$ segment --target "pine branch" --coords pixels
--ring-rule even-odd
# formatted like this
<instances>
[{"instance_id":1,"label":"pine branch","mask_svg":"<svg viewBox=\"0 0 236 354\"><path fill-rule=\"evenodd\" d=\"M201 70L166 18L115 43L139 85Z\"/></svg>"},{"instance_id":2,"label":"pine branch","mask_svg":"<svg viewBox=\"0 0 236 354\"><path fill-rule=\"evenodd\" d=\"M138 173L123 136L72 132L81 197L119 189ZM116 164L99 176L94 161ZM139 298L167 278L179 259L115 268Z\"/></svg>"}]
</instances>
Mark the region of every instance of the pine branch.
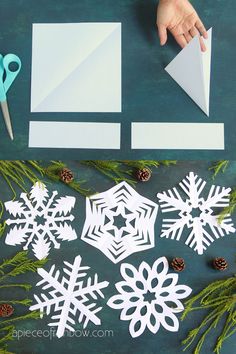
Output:
<instances>
[{"instance_id":1,"label":"pine branch","mask_svg":"<svg viewBox=\"0 0 236 354\"><path fill-rule=\"evenodd\" d=\"M11 277L16 277L17 275L24 274L27 272L34 272L45 264L47 260L32 260L27 257L28 251L23 251L18 253L10 259L4 259L0 265L0 282L7 279ZM4 344L4 347L0 347L0 353L9 353L7 350L7 342L13 339L14 323L24 320L34 319L38 319L40 315L38 311L33 311L17 317L5 318L0 321L0 345ZM33 301L27 298L23 299L11 299L9 300L1 298L0 301L0 305L5 303L13 305L17 305L29 307ZM0 285L0 289L12 289L17 287L28 291L31 287L31 285L26 283L11 283L9 284L4 284Z\"/></svg>"},{"instance_id":2,"label":"pine branch","mask_svg":"<svg viewBox=\"0 0 236 354\"><path fill-rule=\"evenodd\" d=\"M206 340L209 333L218 326L223 325L223 328L219 337L217 338L214 350L217 354L219 354L224 341L236 332L236 277L230 277L230 278L217 281L210 284L204 289L187 301L185 309L182 316L182 321L191 311L207 310L208 314L204 318L199 326L190 331L186 339L182 342L185 346L184 351L197 340L197 343L195 347L194 354L200 354L203 345Z\"/></svg>"},{"instance_id":3,"label":"pine branch","mask_svg":"<svg viewBox=\"0 0 236 354\"><path fill-rule=\"evenodd\" d=\"M121 182L121 181L125 181L133 186L138 182L134 179L130 177L133 173L133 170L129 168L124 169L124 167L122 167L122 162L117 161L95 160L87 160L87 161L80 162L85 165L93 168L99 171L99 172L107 177L113 181L117 184Z\"/></svg>"},{"instance_id":4,"label":"pine branch","mask_svg":"<svg viewBox=\"0 0 236 354\"><path fill-rule=\"evenodd\" d=\"M44 175L53 181L57 182L61 182L60 180L59 173L62 169L68 167L63 162L59 161L52 161L51 164L44 168ZM72 182L67 184L68 187L73 189L81 194L81 195L85 196L89 196L92 194L93 194L91 190L82 187L81 184L85 183L85 181L84 180L80 181L74 180Z\"/></svg>"},{"instance_id":5,"label":"pine branch","mask_svg":"<svg viewBox=\"0 0 236 354\"><path fill-rule=\"evenodd\" d=\"M3 259L3 261L0 265L0 274L3 275L4 273L4 268L11 266L15 267L16 266L28 260L27 254L29 253L26 251L20 251L22 252L18 252L16 255L11 258L7 259Z\"/></svg>"},{"instance_id":6,"label":"pine branch","mask_svg":"<svg viewBox=\"0 0 236 354\"><path fill-rule=\"evenodd\" d=\"M38 311L34 311L30 312L24 315L16 317L11 318L4 320L3 324L6 325L24 320L35 319L39 319L40 317L40 312Z\"/></svg>"},{"instance_id":7,"label":"pine branch","mask_svg":"<svg viewBox=\"0 0 236 354\"><path fill-rule=\"evenodd\" d=\"M147 160L122 160L124 161L119 161L120 164L126 165L133 168L138 169L148 168L155 167L159 167L161 163L161 161Z\"/></svg>"},{"instance_id":8,"label":"pine branch","mask_svg":"<svg viewBox=\"0 0 236 354\"><path fill-rule=\"evenodd\" d=\"M217 161L214 165L209 168L209 170L213 170L213 174L212 178L214 179L220 172L224 173L228 166L229 162L229 160L219 160L221 161Z\"/></svg>"},{"instance_id":9,"label":"pine branch","mask_svg":"<svg viewBox=\"0 0 236 354\"><path fill-rule=\"evenodd\" d=\"M36 272L38 268L42 268L47 261L47 259L39 260L34 261L36 260L27 259L27 260L20 264L18 264L11 270L7 273L1 276L0 277L0 282L1 282L7 278L10 277L14 277L18 275L23 274L30 271L31 272Z\"/></svg>"},{"instance_id":10,"label":"pine branch","mask_svg":"<svg viewBox=\"0 0 236 354\"><path fill-rule=\"evenodd\" d=\"M0 340L0 345L1 345L5 342L12 340L13 340L13 337L12 337L14 329L15 329L14 325L10 325L5 327L0 328L0 333L7 333L1 337ZM3 351L3 348L0 348L0 354L2 349Z\"/></svg>"},{"instance_id":11,"label":"pine branch","mask_svg":"<svg viewBox=\"0 0 236 354\"><path fill-rule=\"evenodd\" d=\"M2 237L4 233L6 226L6 225L5 221L4 221L0 223L0 237ZM2 216L4 212L4 205L2 201L0 201L0 220L2 220Z\"/></svg>"},{"instance_id":12,"label":"pine branch","mask_svg":"<svg viewBox=\"0 0 236 354\"><path fill-rule=\"evenodd\" d=\"M236 206L236 188L235 188L231 191L230 196L230 198L229 205L223 209L221 213L220 213L218 217L219 225L224 219L224 218L228 216L228 215L232 215L234 213Z\"/></svg>"},{"instance_id":13,"label":"pine branch","mask_svg":"<svg viewBox=\"0 0 236 354\"><path fill-rule=\"evenodd\" d=\"M38 163L35 161L31 161L29 165L24 161L2 161L4 160L0 161L0 174L6 182L13 194L13 200L16 196L16 192L15 191L14 184L16 184L19 188L25 192L27 192L25 187L25 183L26 181L30 181L31 183L35 183L38 179L38 175L37 173L40 171L40 167ZM36 174L34 171L32 168L33 164L34 166L34 170L36 167Z\"/></svg>"},{"instance_id":14,"label":"pine branch","mask_svg":"<svg viewBox=\"0 0 236 354\"><path fill-rule=\"evenodd\" d=\"M21 288L28 291L33 287L29 284L22 284L18 283L16 284L6 284L0 285L0 289L14 288L18 287L16 288Z\"/></svg>"},{"instance_id":15,"label":"pine branch","mask_svg":"<svg viewBox=\"0 0 236 354\"><path fill-rule=\"evenodd\" d=\"M119 161L125 165L127 165L133 168L139 169L155 167L158 167L162 165L165 166L176 165L177 161L175 160L159 160L161 161L153 160L123 160L125 161Z\"/></svg>"},{"instance_id":16,"label":"pine branch","mask_svg":"<svg viewBox=\"0 0 236 354\"><path fill-rule=\"evenodd\" d=\"M7 304L17 305L17 304L26 306L30 306L32 302L32 300L28 299L25 299L21 300L0 300L0 304L3 303L1 304L9 303Z\"/></svg>"},{"instance_id":17,"label":"pine branch","mask_svg":"<svg viewBox=\"0 0 236 354\"><path fill-rule=\"evenodd\" d=\"M6 351L6 348L0 348L0 354L15 354L11 352L10 353L7 349Z\"/></svg>"}]
</instances>

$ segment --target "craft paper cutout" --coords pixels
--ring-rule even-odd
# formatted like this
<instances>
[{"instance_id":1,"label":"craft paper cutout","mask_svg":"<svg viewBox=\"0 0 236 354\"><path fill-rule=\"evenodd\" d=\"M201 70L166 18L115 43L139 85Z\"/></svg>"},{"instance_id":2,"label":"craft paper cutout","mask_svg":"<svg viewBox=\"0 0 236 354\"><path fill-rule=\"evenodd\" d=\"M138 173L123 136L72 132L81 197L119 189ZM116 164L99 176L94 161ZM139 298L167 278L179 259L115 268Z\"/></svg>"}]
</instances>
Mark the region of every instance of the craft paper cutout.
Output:
<instances>
[{"instance_id":1,"label":"craft paper cutout","mask_svg":"<svg viewBox=\"0 0 236 354\"><path fill-rule=\"evenodd\" d=\"M120 149L121 135L121 123L109 123L87 122L78 122L46 121L31 121L29 127L29 147L40 148L56 148L79 149Z\"/></svg>"},{"instance_id":2,"label":"craft paper cutout","mask_svg":"<svg viewBox=\"0 0 236 354\"><path fill-rule=\"evenodd\" d=\"M33 24L32 65L31 100L31 112L121 112L121 23L64 23L62 24Z\"/></svg>"},{"instance_id":3,"label":"craft paper cutout","mask_svg":"<svg viewBox=\"0 0 236 354\"><path fill-rule=\"evenodd\" d=\"M206 184L207 183L192 172L190 172L179 184L186 197L182 197L179 193L178 189L174 187L166 192L158 193L157 195L163 213L176 212L177 210L179 218L173 217L163 220L162 231L160 237L175 239L178 241L181 239L183 231L186 229L190 229L190 231L185 242L185 244L194 249L199 255L203 254L207 247L216 239L235 232L235 229L229 214L219 223L219 215L217 215L223 208L229 206L230 188L228 188L212 185L207 197L205 199L202 195Z\"/></svg>"},{"instance_id":4,"label":"craft paper cutout","mask_svg":"<svg viewBox=\"0 0 236 354\"><path fill-rule=\"evenodd\" d=\"M76 239L77 237L75 230L71 227L70 222L74 221L74 216L70 214L75 204L75 198L70 196L55 198L59 192L53 191L50 197L46 187L43 183L37 182L31 189L30 193L21 193L19 201L9 201L5 203L5 208L13 218L6 220L6 224L12 227L6 236L5 243L8 245L14 246L22 244L24 245L23 249L27 250L31 247L36 258L41 259L47 257L52 247L59 250L61 241L71 241Z\"/></svg>"},{"instance_id":5,"label":"craft paper cutout","mask_svg":"<svg viewBox=\"0 0 236 354\"><path fill-rule=\"evenodd\" d=\"M121 183L110 189L102 193L93 196L86 199L86 218L82 233L81 239L103 252L113 263L117 263L134 253L146 250L154 247L155 242L154 237L154 226L157 214L158 208L157 204L140 195L126 182ZM115 222L117 217L122 217L124 222L122 226L116 225Z\"/></svg>"},{"instance_id":6,"label":"craft paper cutout","mask_svg":"<svg viewBox=\"0 0 236 354\"><path fill-rule=\"evenodd\" d=\"M145 122L136 122L132 124L131 129L132 138L131 136L132 145L132 149L167 149L204 150L224 150L225 146L224 139L224 123L173 123L167 122L163 123Z\"/></svg>"},{"instance_id":7,"label":"craft paper cutout","mask_svg":"<svg viewBox=\"0 0 236 354\"><path fill-rule=\"evenodd\" d=\"M37 270L42 279L35 285L42 287L43 291L40 296L34 295L36 303L30 307L30 311L40 310L41 319L46 312L47 315L52 314L51 318L53 321L47 325L58 328L56 334L58 338L62 337L66 330L74 332L74 327L77 322L83 324L84 329L90 321L96 325L100 325L101 321L96 314L103 308L96 305L99 297L103 298L104 296L102 290L110 284L107 281L99 282L97 273L92 277L88 277L87 273L90 267L81 265L82 260L81 256L76 256L73 263L74 264L64 261L63 275L60 270L56 270L54 265L51 267L49 272L41 268Z\"/></svg>"},{"instance_id":8,"label":"craft paper cutout","mask_svg":"<svg viewBox=\"0 0 236 354\"><path fill-rule=\"evenodd\" d=\"M195 36L187 45L172 61L165 69L168 73L182 88L191 98L203 111L208 117L209 115L210 84L211 66L211 50L212 32L212 28L208 30L208 39L202 38L207 48L206 52L202 52L200 45L199 37Z\"/></svg>"},{"instance_id":9,"label":"craft paper cutout","mask_svg":"<svg viewBox=\"0 0 236 354\"><path fill-rule=\"evenodd\" d=\"M175 332L179 331L179 321L175 314L183 311L184 307L180 300L185 298L190 295L192 289L185 285L177 285L178 279L178 275L173 273L168 273L169 268L167 259L162 257L157 259L151 267L145 262L142 262L137 270L132 264L125 263L121 265L120 272L124 280L116 284L116 288L119 294L115 295L109 299L107 304L112 308L122 310L119 318L123 321L130 321L129 327L129 331L132 337L138 337L148 328L153 334L157 333L161 325L168 331Z\"/></svg>"}]
</instances>

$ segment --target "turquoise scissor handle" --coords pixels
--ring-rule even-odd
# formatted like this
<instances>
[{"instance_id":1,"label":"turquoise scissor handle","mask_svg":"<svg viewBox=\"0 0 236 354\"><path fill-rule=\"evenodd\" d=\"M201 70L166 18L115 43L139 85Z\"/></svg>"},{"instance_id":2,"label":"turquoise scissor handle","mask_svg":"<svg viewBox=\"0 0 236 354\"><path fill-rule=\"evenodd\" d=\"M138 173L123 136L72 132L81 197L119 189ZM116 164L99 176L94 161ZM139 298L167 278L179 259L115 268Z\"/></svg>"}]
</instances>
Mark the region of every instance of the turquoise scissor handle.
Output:
<instances>
[{"instance_id":1,"label":"turquoise scissor handle","mask_svg":"<svg viewBox=\"0 0 236 354\"><path fill-rule=\"evenodd\" d=\"M0 55L0 101L2 101L6 100L6 94L15 79L19 73L19 72L21 68L21 61L19 57L14 54L7 54L7 55L3 57L4 56ZM10 64L15 63L17 64L17 68L15 71L11 70L10 65ZM4 71L5 73L5 80L4 77Z\"/></svg>"}]
</instances>

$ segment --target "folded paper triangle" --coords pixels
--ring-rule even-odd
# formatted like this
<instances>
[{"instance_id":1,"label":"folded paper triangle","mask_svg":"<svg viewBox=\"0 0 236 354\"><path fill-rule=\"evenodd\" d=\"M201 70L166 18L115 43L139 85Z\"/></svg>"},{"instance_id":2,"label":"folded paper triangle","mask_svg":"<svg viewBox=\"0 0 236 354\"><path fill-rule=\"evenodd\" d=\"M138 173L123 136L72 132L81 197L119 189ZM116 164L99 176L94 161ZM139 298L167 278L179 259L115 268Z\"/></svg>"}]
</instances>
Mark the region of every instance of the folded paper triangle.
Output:
<instances>
[{"instance_id":1,"label":"folded paper triangle","mask_svg":"<svg viewBox=\"0 0 236 354\"><path fill-rule=\"evenodd\" d=\"M212 29L208 29L208 38L203 40L206 46L207 50L203 53L201 50L199 38L198 36L194 37L190 43L179 53L165 69L168 73L182 88L191 98L203 111L208 117L209 115L210 82L211 62L211 49L212 33Z\"/></svg>"}]
</instances>

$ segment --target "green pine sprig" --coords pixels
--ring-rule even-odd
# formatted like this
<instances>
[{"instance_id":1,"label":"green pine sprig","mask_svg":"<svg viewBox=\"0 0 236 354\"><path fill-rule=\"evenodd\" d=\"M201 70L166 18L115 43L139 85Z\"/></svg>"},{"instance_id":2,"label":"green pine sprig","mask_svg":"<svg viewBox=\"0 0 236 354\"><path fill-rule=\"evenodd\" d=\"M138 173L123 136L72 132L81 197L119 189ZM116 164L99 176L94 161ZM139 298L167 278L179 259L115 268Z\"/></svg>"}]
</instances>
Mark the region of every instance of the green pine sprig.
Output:
<instances>
[{"instance_id":1,"label":"green pine sprig","mask_svg":"<svg viewBox=\"0 0 236 354\"><path fill-rule=\"evenodd\" d=\"M0 175L5 181L9 187L13 194L13 198L17 197L14 185L16 185L25 192L27 192L25 185L27 180L34 184L39 179L39 175L43 176L43 171L38 162L34 161L8 161L0 160Z\"/></svg>"},{"instance_id":2,"label":"green pine sprig","mask_svg":"<svg viewBox=\"0 0 236 354\"><path fill-rule=\"evenodd\" d=\"M212 178L214 179L220 172L223 173L225 172L229 164L229 160L222 160L215 162L209 169L209 170L213 170L213 174Z\"/></svg>"},{"instance_id":3,"label":"green pine sprig","mask_svg":"<svg viewBox=\"0 0 236 354\"><path fill-rule=\"evenodd\" d=\"M235 188L231 191L230 196L229 205L222 210L218 217L219 225L223 220L223 219L229 215L232 215L234 213L236 206L236 188Z\"/></svg>"},{"instance_id":4,"label":"green pine sprig","mask_svg":"<svg viewBox=\"0 0 236 354\"><path fill-rule=\"evenodd\" d=\"M117 160L119 161L113 160L88 160L86 161L80 162L85 165L95 169L105 176L112 180L117 184L123 181L125 181L130 184L134 187L138 181L134 177L135 171L140 169L149 168L155 167L156 168L162 165L169 166L177 163L177 161L167 160L162 161L146 160Z\"/></svg>"},{"instance_id":5,"label":"green pine sprig","mask_svg":"<svg viewBox=\"0 0 236 354\"><path fill-rule=\"evenodd\" d=\"M221 333L216 340L214 349L214 353L220 354L221 349L223 344L230 336L236 332L236 277L229 277L231 278L216 281L210 284L204 289L187 301L185 310L182 316L182 320L185 319L188 314L194 311L204 310L208 312L201 322L200 325L190 331L186 339L182 342L185 346L184 351L195 342L196 342L195 348L193 354L200 354L204 343L207 339L208 334L218 327L222 327Z\"/></svg>"},{"instance_id":6,"label":"green pine sprig","mask_svg":"<svg viewBox=\"0 0 236 354\"><path fill-rule=\"evenodd\" d=\"M60 161L50 161L52 162L43 169L44 176L55 182L60 182L60 178L59 173L62 169L67 167L66 164ZM92 189L83 188L81 185L86 182L83 180L80 181L74 180L66 185L68 186L68 187L73 189L79 193L84 196L90 196L91 194L95 194L90 190Z\"/></svg>"},{"instance_id":7,"label":"green pine sprig","mask_svg":"<svg viewBox=\"0 0 236 354\"><path fill-rule=\"evenodd\" d=\"M4 259L0 265L0 304L5 303L18 306L23 306L27 308L32 304L32 300L27 298L19 299L7 299L1 297L1 289L7 290L11 290L11 294L14 294L13 289L18 288L27 291L31 289L31 285L27 283L7 283L7 281L14 277L31 272L36 272L38 268L42 268L47 261L47 259L39 260L33 260L28 257L28 251L22 251L10 258ZM5 318L0 321L0 353L9 353L7 349L9 340L10 342L13 338L12 334L15 328L15 323L25 320L33 319L37 319L41 316L38 311L31 311L33 312L28 312L20 316Z\"/></svg>"},{"instance_id":8,"label":"green pine sprig","mask_svg":"<svg viewBox=\"0 0 236 354\"><path fill-rule=\"evenodd\" d=\"M87 166L91 167L95 169L105 176L112 180L113 181L117 184L123 181L125 181L133 186L138 182L133 178L132 179L133 170L131 169L129 165L128 168L124 169L121 162L117 161L97 160L88 160L81 162L81 163Z\"/></svg>"}]
</instances>

